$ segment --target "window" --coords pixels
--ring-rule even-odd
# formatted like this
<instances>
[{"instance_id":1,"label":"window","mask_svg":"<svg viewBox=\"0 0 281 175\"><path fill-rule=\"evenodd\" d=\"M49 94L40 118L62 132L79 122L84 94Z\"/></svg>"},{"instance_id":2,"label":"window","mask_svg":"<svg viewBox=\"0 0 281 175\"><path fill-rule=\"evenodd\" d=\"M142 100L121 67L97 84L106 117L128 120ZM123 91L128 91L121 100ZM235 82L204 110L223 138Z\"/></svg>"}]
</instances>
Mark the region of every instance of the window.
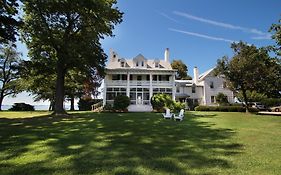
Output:
<instances>
[{"instance_id":1,"label":"window","mask_svg":"<svg viewBox=\"0 0 281 175\"><path fill-rule=\"evenodd\" d=\"M227 88L227 84L224 80L223 84L223 88Z\"/></svg>"},{"instance_id":2,"label":"window","mask_svg":"<svg viewBox=\"0 0 281 175\"><path fill-rule=\"evenodd\" d=\"M117 55L113 54L113 58L116 58L116 56Z\"/></svg>"},{"instance_id":3,"label":"window","mask_svg":"<svg viewBox=\"0 0 281 175\"><path fill-rule=\"evenodd\" d=\"M130 92L136 92L136 88L130 88Z\"/></svg>"},{"instance_id":4,"label":"window","mask_svg":"<svg viewBox=\"0 0 281 175\"><path fill-rule=\"evenodd\" d=\"M158 78L159 78L159 81L162 81L162 76L160 74Z\"/></svg>"},{"instance_id":5,"label":"window","mask_svg":"<svg viewBox=\"0 0 281 175\"><path fill-rule=\"evenodd\" d=\"M192 93L196 93L196 86L194 84L192 87Z\"/></svg>"},{"instance_id":6,"label":"window","mask_svg":"<svg viewBox=\"0 0 281 175\"><path fill-rule=\"evenodd\" d=\"M140 66L139 65L137 61L136 63L136 67Z\"/></svg>"},{"instance_id":7,"label":"window","mask_svg":"<svg viewBox=\"0 0 281 175\"><path fill-rule=\"evenodd\" d=\"M120 80L120 75L118 75L114 74L113 76L112 74L112 80Z\"/></svg>"},{"instance_id":8,"label":"window","mask_svg":"<svg viewBox=\"0 0 281 175\"><path fill-rule=\"evenodd\" d=\"M147 81L151 80L150 79L150 75L147 75L146 78Z\"/></svg>"},{"instance_id":9,"label":"window","mask_svg":"<svg viewBox=\"0 0 281 175\"><path fill-rule=\"evenodd\" d=\"M143 68L144 66L144 61L140 62L143 64L141 64Z\"/></svg>"},{"instance_id":10,"label":"window","mask_svg":"<svg viewBox=\"0 0 281 175\"><path fill-rule=\"evenodd\" d=\"M215 96L211 96L211 103L215 103Z\"/></svg>"},{"instance_id":11,"label":"window","mask_svg":"<svg viewBox=\"0 0 281 175\"><path fill-rule=\"evenodd\" d=\"M121 62L121 67L125 67L125 62Z\"/></svg>"},{"instance_id":12,"label":"window","mask_svg":"<svg viewBox=\"0 0 281 175\"><path fill-rule=\"evenodd\" d=\"M155 68L159 68L159 63L157 62L155 62Z\"/></svg>"},{"instance_id":13,"label":"window","mask_svg":"<svg viewBox=\"0 0 281 175\"><path fill-rule=\"evenodd\" d=\"M133 75L130 75L130 80L133 80Z\"/></svg>"},{"instance_id":14,"label":"window","mask_svg":"<svg viewBox=\"0 0 281 175\"><path fill-rule=\"evenodd\" d=\"M109 100L114 100L115 96L116 98L116 93L114 92L109 92L107 93L106 94L106 99Z\"/></svg>"},{"instance_id":15,"label":"window","mask_svg":"<svg viewBox=\"0 0 281 175\"><path fill-rule=\"evenodd\" d=\"M170 88L166 88L166 92L172 92L172 89Z\"/></svg>"},{"instance_id":16,"label":"window","mask_svg":"<svg viewBox=\"0 0 281 175\"><path fill-rule=\"evenodd\" d=\"M153 81L157 81L157 75L153 75Z\"/></svg>"},{"instance_id":17,"label":"window","mask_svg":"<svg viewBox=\"0 0 281 175\"><path fill-rule=\"evenodd\" d=\"M147 88L143 88L143 92L149 92L149 89Z\"/></svg>"},{"instance_id":18,"label":"window","mask_svg":"<svg viewBox=\"0 0 281 175\"><path fill-rule=\"evenodd\" d=\"M179 93L180 91L180 87L176 87L176 92Z\"/></svg>"},{"instance_id":19,"label":"window","mask_svg":"<svg viewBox=\"0 0 281 175\"><path fill-rule=\"evenodd\" d=\"M212 80L210 83L210 88L213 89L214 88L214 84Z\"/></svg>"},{"instance_id":20,"label":"window","mask_svg":"<svg viewBox=\"0 0 281 175\"><path fill-rule=\"evenodd\" d=\"M140 75L138 75L137 78L138 81L141 81L142 80L142 76Z\"/></svg>"},{"instance_id":21,"label":"window","mask_svg":"<svg viewBox=\"0 0 281 175\"><path fill-rule=\"evenodd\" d=\"M127 80L127 75L126 74L122 74L122 80Z\"/></svg>"}]
</instances>

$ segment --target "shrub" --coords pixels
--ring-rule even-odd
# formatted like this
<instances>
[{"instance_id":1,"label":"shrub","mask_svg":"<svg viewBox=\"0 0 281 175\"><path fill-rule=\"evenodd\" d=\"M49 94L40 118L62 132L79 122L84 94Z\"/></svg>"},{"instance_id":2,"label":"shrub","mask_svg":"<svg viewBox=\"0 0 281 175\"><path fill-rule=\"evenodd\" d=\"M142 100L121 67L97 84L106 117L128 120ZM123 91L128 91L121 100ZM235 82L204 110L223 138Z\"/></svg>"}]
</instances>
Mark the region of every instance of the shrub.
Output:
<instances>
[{"instance_id":1,"label":"shrub","mask_svg":"<svg viewBox=\"0 0 281 175\"><path fill-rule=\"evenodd\" d=\"M8 110L13 111L34 111L35 109L33 108L35 107L29 104L21 103L14 103L14 105L12 106L13 107Z\"/></svg>"},{"instance_id":2,"label":"shrub","mask_svg":"<svg viewBox=\"0 0 281 175\"><path fill-rule=\"evenodd\" d=\"M113 105L115 110L118 110L127 111L127 108L130 104L130 100L128 96L123 95L119 95L115 97L114 101L114 105Z\"/></svg>"},{"instance_id":3,"label":"shrub","mask_svg":"<svg viewBox=\"0 0 281 175\"><path fill-rule=\"evenodd\" d=\"M187 99L187 103L190 109L191 110L195 110L195 107L199 106L199 105L198 101L195 101L191 99Z\"/></svg>"},{"instance_id":4,"label":"shrub","mask_svg":"<svg viewBox=\"0 0 281 175\"><path fill-rule=\"evenodd\" d=\"M178 113L180 110L185 108L185 104L180 102L174 102L171 108L173 112Z\"/></svg>"},{"instance_id":5,"label":"shrub","mask_svg":"<svg viewBox=\"0 0 281 175\"><path fill-rule=\"evenodd\" d=\"M197 106L196 108L195 106L195 111L213 111L230 112L244 112L246 111L245 107L239 106ZM259 110L255 108L251 108L250 106L249 111L250 112L258 112Z\"/></svg>"},{"instance_id":6,"label":"shrub","mask_svg":"<svg viewBox=\"0 0 281 175\"><path fill-rule=\"evenodd\" d=\"M251 112L255 113L259 112L259 109L251 107L249 108L249 112Z\"/></svg>"},{"instance_id":7,"label":"shrub","mask_svg":"<svg viewBox=\"0 0 281 175\"><path fill-rule=\"evenodd\" d=\"M153 109L157 111L158 112L160 112L164 110L164 107L171 108L169 109L173 108L174 101L172 99L170 95L166 94L156 94L151 98L151 102Z\"/></svg>"},{"instance_id":8,"label":"shrub","mask_svg":"<svg viewBox=\"0 0 281 175\"><path fill-rule=\"evenodd\" d=\"M227 96L222 93L218 93L216 96L216 102L220 105L224 105L228 104L228 101Z\"/></svg>"},{"instance_id":9,"label":"shrub","mask_svg":"<svg viewBox=\"0 0 281 175\"><path fill-rule=\"evenodd\" d=\"M102 99L95 99L87 98L85 99L81 98L78 103L78 107L80 111L87 111L92 110L92 105L98 103L102 101Z\"/></svg>"},{"instance_id":10,"label":"shrub","mask_svg":"<svg viewBox=\"0 0 281 175\"><path fill-rule=\"evenodd\" d=\"M263 102L261 103L268 107L278 106L281 105L281 98L267 98L265 99L264 99L260 102Z\"/></svg>"},{"instance_id":11,"label":"shrub","mask_svg":"<svg viewBox=\"0 0 281 175\"><path fill-rule=\"evenodd\" d=\"M104 111L112 111L113 110L113 106L110 104L106 104L103 108Z\"/></svg>"}]
</instances>

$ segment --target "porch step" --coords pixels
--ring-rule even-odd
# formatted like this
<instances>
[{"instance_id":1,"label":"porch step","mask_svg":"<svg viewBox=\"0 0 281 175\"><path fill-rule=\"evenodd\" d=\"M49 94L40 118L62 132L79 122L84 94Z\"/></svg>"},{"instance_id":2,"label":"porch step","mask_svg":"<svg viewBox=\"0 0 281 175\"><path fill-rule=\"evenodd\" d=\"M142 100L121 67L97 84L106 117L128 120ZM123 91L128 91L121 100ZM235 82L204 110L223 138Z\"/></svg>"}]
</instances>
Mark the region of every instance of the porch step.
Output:
<instances>
[{"instance_id":1,"label":"porch step","mask_svg":"<svg viewBox=\"0 0 281 175\"><path fill-rule=\"evenodd\" d=\"M131 105L128 107L128 111L131 112L151 112L153 110L151 105Z\"/></svg>"}]
</instances>

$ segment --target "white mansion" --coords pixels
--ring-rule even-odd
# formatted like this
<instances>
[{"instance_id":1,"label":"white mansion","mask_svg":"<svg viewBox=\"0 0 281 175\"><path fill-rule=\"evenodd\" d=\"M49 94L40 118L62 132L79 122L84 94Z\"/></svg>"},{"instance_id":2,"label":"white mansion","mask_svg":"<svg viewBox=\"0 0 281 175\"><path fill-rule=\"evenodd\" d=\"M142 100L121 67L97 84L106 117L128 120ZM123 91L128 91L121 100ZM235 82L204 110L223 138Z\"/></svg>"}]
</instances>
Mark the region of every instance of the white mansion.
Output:
<instances>
[{"instance_id":1,"label":"white mansion","mask_svg":"<svg viewBox=\"0 0 281 175\"><path fill-rule=\"evenodd\" d=\"M153 95L159 93L165 93L171 95L174 100L191 103L191 102L206 105L215 105L215 96L220 92L224 93L228 98L228 102L233 103L233 92L227 89L225 82L222 77L213 76L213 69L206 72L201 75L198 74L198 68L194 68L194 80L175 80L176 70L173 70L169 61L169 49L165 49L164 60L154 59L148 59L140 54L132 59L126 59L121 57L115 52L111 50L109 62L106 68L106 75L104 80L103 101L103 105L108 104L113 104L114 98L118 95L127 95L130 99L129 111L147 111L152 110L150 103L150 100Z\"/></svg>"}]
</instances>

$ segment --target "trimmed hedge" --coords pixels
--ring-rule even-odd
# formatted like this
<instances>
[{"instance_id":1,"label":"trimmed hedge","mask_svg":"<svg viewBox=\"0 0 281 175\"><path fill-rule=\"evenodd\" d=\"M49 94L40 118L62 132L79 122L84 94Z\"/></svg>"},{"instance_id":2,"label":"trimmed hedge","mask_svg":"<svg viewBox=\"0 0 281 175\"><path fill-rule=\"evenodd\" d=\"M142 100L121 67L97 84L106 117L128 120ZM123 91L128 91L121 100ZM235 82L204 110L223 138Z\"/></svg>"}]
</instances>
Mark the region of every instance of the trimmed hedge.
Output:
<instances>
[{"instance_id":1,"label":"trimmed hedge","mask_svg":"<svg viewBox=\"0 0 281 175\"><path fill-rule=\"evenodd\" d=\"M196 108L195 106L195 111L213 111L230 112L245 112L246 110L246 108L241 106L197 106ZM258 112L259 110L255 108L250 107L249 110L249 112Z\"/></svg>"},{"instance_id":2,"label":"trimmed hedge","mask_svg":"<svg viewBox=\"0 0 281 175\"><path fill-rule=\"evenodd\" d=\"M88 111L92 110L92 105L98 103L102 101L102 99L80 99L78 103L79 112L80 111Z\"/></svg>"},{"instance_id":3,"label":"trimmed hedge","mask_svg":"<svg viewBox=\"0 0 281 175\"><path fill-rule=\"evenodd\" d=\"M34 111L35 109L33 108L35 107L29 104L21 103L14 103L12 107L12 108L9 109L9 111Z\"/></svg>"},{"instance_id":4,"label":"trimmed hedge","mask_svg":"<svg viewBox=\"0 0 281 175\"><path fill-rule=\"evenodd\" d=\"M116 110L120 110L126 112L127 110L127 108L130 104L130 98L127 96L123 95L119 95L114 98L114 103L113 108Z\"/></svg>"}]
</instances>

